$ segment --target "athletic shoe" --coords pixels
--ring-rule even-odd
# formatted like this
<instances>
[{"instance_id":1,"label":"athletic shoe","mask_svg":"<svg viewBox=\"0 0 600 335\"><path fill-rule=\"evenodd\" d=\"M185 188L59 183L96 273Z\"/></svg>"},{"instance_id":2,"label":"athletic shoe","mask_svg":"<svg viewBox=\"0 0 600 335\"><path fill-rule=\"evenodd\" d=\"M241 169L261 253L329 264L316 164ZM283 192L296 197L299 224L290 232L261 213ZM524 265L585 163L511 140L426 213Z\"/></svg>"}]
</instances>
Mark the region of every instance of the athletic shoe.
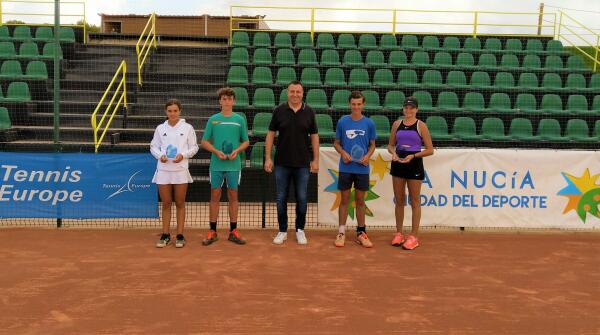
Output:
<instances>
[{"instance_id":1,"label":"athletic shoe","mask_svg":"<svg viewBox=\"0 0 600 335\"><path fill-rule=\"evenodd\" d=\"M305 245L308 243L304 230L300 229L299 228L296 232L297 243L300 245Z\"/></svg>"},{"instance_id":2,"label":"athletic shoe","mask_svg":"<svg viewBox=\"0 0 600 335\"><path fill-rule=\"evenodd\" d=\"M368 237L368 236L366 232L361 232L361 233L357 235L356 242L366 248L372 248L373 246L373 244Z\"/></svg>"},{"instance_id":3,"label":"athletic shoe","mask_svg":"<svg viewBox=\"0 0 600 335\"><path fill-rule=\"evenodd\" d=\"M392 242L391 241L392 246L398 247L402 246L403 243L405 243L405 239L404 235L400 232L398 232L394 234L394 236Z\"/></svg>"},{"instance_id":4,"label":"athletic shoe","mask_svg":"<svg viewBox=\"0 0 600 335\"><path fill-rule=\"evenodd\" d=\"M167 246L170 243L171 239L169 234L162 234L159 240L157 241L156 246L158 248L163 248Z\"/></svg>"},{"instance_id":5,"label":"athletic shoe","mask_svg":"<svg viewBox=\"0 0 600 335\"><path fill-rule=\"evenodd\" d=\"M202 242L203 246L207 246L217 241L218 239L217 232L213 230L209 230L207 234L206 240L205 238Z\"/></svg>"},{"instance_id":6,"label":"athletic shoe","mask_svg":"<svg viewBox=\"0 0 600 335\"><path fill-rule=\"evenodd\" d=\"M185 246L186 242L186 241L183 235L182 236L181 234L176 236L175 247L177 248L181 248Z\"/></svg>"},{"instance_id":7,"label":"athletic shoe","mask_svg":"<svg viewBox=\"0 0 600 335\"><path fill-rule=\"evenodd\" d=\"M334 245L337 247L344 247L345 243L345 234L343 233L339 233L336 238L334 242Z\"/></svg>"},{"instance_id":8,"label":"athletic shoe","mask_svg":"<svg viewBox=\"0 0 600 335\"><path fill-rule=\"evenodd\" d=\"M278 245L283 244L286 239L287 241L287 232L278 232L278 233L274 239L273 238L273 243Z\"/></svg>"},{"instance_id":9,"label":"athletic shoe","mask_svg":"<svg viewBox=\"0 0 600 335\"><path fill-rule=\"evenodd\" d=\"M235 229L229 233L228 240L240 245L242 245L246 243L246 241L242 239L237 229Z\"/></svg>"},{"instance_id":10,"label":"athletic shoe","mask_svg":"<svg viewBox=\"0 0 600 335\"><path fill-rule=\"evenodd\" d=\"M408 235L402 247L407 250L412 250L418 247L419 245L418 239L414 236L412 235Z\"/></svg>"}]
</instances>

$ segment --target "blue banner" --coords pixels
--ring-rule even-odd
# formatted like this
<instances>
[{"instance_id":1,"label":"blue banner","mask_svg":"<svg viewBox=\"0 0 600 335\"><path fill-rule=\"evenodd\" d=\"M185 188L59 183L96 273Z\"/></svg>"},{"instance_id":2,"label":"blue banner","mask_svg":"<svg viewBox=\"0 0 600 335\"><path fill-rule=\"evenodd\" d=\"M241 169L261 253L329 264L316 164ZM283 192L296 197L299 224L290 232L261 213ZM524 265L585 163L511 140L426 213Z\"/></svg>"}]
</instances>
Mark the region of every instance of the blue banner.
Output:
<instances>
[{"instance_id":1,"label":"blue banner","mask_svg":"<svg viewBox=\"0 0 600 335\"><path fill-rule=\"evenodd\" d=\"M97 154L75 153L24 153L0 152L0 218L60 218L83 219L106 218L158 218L157 193L156 186L151 182L156 166L156 160L149 154Z\"/></svg>"}]
</instances>

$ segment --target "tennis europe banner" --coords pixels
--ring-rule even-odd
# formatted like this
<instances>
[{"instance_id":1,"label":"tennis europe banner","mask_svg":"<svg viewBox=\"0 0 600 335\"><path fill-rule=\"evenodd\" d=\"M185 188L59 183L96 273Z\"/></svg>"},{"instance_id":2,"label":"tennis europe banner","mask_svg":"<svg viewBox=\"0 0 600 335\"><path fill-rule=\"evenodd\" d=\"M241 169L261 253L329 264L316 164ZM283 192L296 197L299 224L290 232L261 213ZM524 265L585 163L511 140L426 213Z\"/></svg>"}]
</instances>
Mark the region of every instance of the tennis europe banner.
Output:
<instances>
[{"instance_id":1,"label":"tennis europe banner","mask_svg":"<svg viewBox=\"0 0 600 335\"><path fill-rule=\"evenodd\" d=\"M491 227L595 229L600 228L600 151L507 150L493 149L436 149L434 155L424 158L426 175L421 188L422 226ZM370 189L366 196L366 223L395 227L394 207L395 202L390 171L391 155L384 149L377 149L370 160ZM339 154L332 148L322 148L320 154L319 190L318 215L320 224L337 225L340 196L337 186L339 172ZM405 205L404 226L411 226L411 205ZM354 202L350 201L348 223L353 222L355 215Z\"/></svg>"},{"instance_id":2,"label":"tennis europe banner","mask_svg":"<svg viewBox=\"0 0 600 335\"><path fill-rule=\"evenodd\" d=\"M75 153L26 153L0 152L0 218L64 218L81 219L104 218L158 218L157 194L156 187L151 182L157 161L149 154L97 154Z\"/></svg>"}]
</instances>

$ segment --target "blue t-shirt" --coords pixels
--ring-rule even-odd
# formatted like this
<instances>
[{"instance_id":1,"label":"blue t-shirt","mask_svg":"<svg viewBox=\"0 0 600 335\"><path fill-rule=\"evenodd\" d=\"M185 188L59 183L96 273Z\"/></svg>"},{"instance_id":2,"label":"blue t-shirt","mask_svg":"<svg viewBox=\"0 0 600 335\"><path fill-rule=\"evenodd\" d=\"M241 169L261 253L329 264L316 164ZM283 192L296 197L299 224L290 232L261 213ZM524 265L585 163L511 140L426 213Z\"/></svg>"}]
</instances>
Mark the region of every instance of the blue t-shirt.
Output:
<instances>
[{"instance_id":1,"label":"blue t-shirt","mask_svg":"<svg viewBox=\"0 0 600 335\"><path fill-rule=\"evenodd\" d=\"M370 170L369 165L365 166L357 162L368 152L370 140L376 140L376 134L374 122L369 118L364 116L360 119L356 121L352 119L348 114L339 120L336 127L336 139L338 139L343 149L350 154L353 160L349 163L344 163L340 156L339 170L341 172L360 174L369 174Z\"/></svg>"}]
</instances>

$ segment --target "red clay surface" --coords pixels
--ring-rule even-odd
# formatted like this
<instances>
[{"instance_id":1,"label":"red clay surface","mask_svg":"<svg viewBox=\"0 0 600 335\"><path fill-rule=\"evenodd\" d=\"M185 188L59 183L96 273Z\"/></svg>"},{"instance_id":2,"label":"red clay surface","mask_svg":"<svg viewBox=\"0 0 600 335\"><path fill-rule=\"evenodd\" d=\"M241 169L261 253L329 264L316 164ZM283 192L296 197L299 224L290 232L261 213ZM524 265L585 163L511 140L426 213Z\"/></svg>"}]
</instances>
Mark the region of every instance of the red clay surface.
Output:
<instances>
[{"instance_id":1,"label":"red clay surface","mask_svg":"<svg viewBox=\"0 0 600 335\"><path fill-rule=\"evenodd\" d=\"M388 246L391 232L370 232L376 248L365 249L352 242L337 250L332 244L336 231L308 231L309 245L304 247L296 245L293 233L283 246L271 245L274 230L242 232L249 242L245 247L227 241L223 230L218 242L206 248L199 243L205 231L187 231L188 245L182 249L155 249L156 230L106 230L2 229L0 251L2 273L0 277L0 334L124 334L207 333L300 334L382 334L397 333L430 334L600 334L600 233L423 233L421 247L412 253Z\"/></svg>"}]
</instances>

